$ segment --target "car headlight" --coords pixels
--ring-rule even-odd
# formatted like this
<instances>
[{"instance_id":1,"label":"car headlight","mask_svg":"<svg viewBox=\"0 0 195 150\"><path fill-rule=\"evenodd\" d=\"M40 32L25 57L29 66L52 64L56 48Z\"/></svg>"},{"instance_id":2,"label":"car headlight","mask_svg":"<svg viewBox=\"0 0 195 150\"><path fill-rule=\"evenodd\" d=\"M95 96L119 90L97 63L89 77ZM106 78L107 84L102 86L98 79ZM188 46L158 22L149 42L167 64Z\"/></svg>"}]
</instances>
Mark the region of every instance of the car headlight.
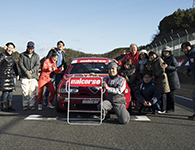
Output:
<instances>
[{"instance_id":1,"label":"car headlight","mask_svg":"<svg viewBox=\"0 0 195 150\"><path fill-rule=\"evenodd\" d=\"M71 87L70 92L71 93L78 93L80 91L77 89L72 89ZM60 89L61 93L68 93L68 91L66 91L66 88L62 88Z\"/></svg>"}]
</instances>

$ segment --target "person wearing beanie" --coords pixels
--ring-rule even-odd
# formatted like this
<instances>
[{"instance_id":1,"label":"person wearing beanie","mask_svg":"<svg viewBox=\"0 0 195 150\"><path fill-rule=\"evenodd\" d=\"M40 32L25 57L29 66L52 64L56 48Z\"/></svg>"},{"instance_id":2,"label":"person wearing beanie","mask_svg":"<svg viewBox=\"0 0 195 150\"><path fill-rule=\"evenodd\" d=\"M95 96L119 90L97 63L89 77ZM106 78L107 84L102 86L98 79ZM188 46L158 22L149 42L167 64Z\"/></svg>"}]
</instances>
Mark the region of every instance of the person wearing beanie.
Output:
<instances>
[{"instance_id":1,"label":"person wearing beanie","mask_svg":"<svg viewBox=\"0 0 195 150\"><path fill-rule=\"evenodd\" d=\"M27 48L25 52L21 53L19 59L19 65L21 72L21 81L22 95L23 99L22 97L23 110L27 110L29 105L29 107L31 110L35 110L35 105L34 107L36 95L36 88L38 85L37 78L38 80L38 72L40 65L40 59L38 54L34 52L35 46L34 42L30 41L27 44Z\"/></svg>"},{"instance_id":2,"label":"person wearing beanie","mask_svg":"<svg viewBox=\"0 0 195 150\"><path fill-rule=\"evenodd\" d=\"M59 73L64 70L63 66L59 68L58 69L56 63L58 59L58 54L56 53L52 53L52 56L48 59L44 60L44 61L41 66L41 71L39 79L39 84L38 88L39 86L38 99L38 110L42 110L42 104L43 94L44 86L46 86L50 93L51 93L49 97L49 101L47 107L52 108L52 109L56 107L52 105L53 100L55 95L55 90L53 86L53 82L52 84L50 76L51 72Z\"/></svg>"},{"instance_id":3,"label":"person wearing beanie","mask_svg":"<svg viewBox=\"0 0 195 150\"><path fill-rule=\"evenodd\" d=\"M17 77L19 74L19 72L14 58L13 53L15 50L15 46L12 42L8 42L5 46L4 48L5 50L4 52L0 53L0 87L0 91L2 91L1 100L1 111L15 111L15 110L12 106L13 97L14 81L14 73Z\"/></svg>"},{"instance_id":4,"label":"person wearing beanie","mask_svg":"<svg viewBox=\"0 0 195 150\"><path fill-rule=\"evenodd\" d=\"M183 44L182 42L181 49L183 52L184 52L188 59L189 63L189 68L188 66L187 70L185 70L184 74L186 75L191 72L192 72L192 74L195 80L195 48L193 48L193 46L188 42L184 42ZM195 87L192 95L193 103L193 107L194 113L193 115L188 117L189 120L195 120Z\"/></svg>"},{"instance_id":5,"label":"person wearing beanie","mask_svg":"<svg viewBox=\"0 0 195 150\"><path fill-rule=\"evenodd\" d=\"M139 61L137 63L137 67L136 68L138 79L139 81L143 81L143 73L144 75L147 71L147 66L149 62L148 52L145 50L141 50L139 53L139 58L138 56Z\"/></svg>"},{"instance_id":6,"label":"person wearing beanie","mask_svg":"<svg viewBox=\"0 0 195 150\"><path fill-rule=\"evenodd\" d=\"M179 78L177 72L177 66L178 64L176 58L172 55L171 51L173 50L168 46L164 46L166 47L163 47L162 52L162 56L161 56L165 63L162 64L162 67L165 68L165 71L167 75L170 88L170 92L168 93L167 94L167 112L172 111L172 113L175 109L175 97L174 92L175 90L180 88L180 83Z\"/></svg>"},{"instance_id":7,"label":"person wearing beanie","mask_svg":"<svg viewBox=\"0 0 195 150\"><path fill-rule=\"evenodd\" d=\"M65 72L67 66L66 61L66 55L64 50L63 50L65 45L63 41L58 41L57 43L57 47L55 48L53 47L48 53L46 57L46 59L49 59L52 55L53 53L57 53L59 57L58 58L57 64L57 68L60 68L62 65L64 68L64 70L58 74L57 74L54 72L53 71L50 75L52 84L55 80L55 90L57 91L58 84L59 84ZM47 105L49 95L49 91L50 90L46 89L44 95L44 105ZM57 92L56 93L57 95Z\"/></svg>"},{"instance_id":8,"label":"person wearing beanie","mask_svg":"<svg viewBox=\"0 0 195 150\"><path fill-rule=\"evenodd\" d=\"M106 92L105 94L105 98L103 102L97 106L99 111L100 109L100 105L102 105L102 111L105 111L106 116L104 116L106 119L110 117L111 116L107 113L112 109L114 109L115 113L116 114L118 119L121 124L125 124L129 122L130 118L130 114L129 113L126 109L126 101L125 101L123 93L126 87L126 80L122 77L118 75L117 70L118 65L114 62L110 62L108 65L108 72L109 76L106 77L102 80L104 81L103 86Z\"/></svg>"}]
</instances>

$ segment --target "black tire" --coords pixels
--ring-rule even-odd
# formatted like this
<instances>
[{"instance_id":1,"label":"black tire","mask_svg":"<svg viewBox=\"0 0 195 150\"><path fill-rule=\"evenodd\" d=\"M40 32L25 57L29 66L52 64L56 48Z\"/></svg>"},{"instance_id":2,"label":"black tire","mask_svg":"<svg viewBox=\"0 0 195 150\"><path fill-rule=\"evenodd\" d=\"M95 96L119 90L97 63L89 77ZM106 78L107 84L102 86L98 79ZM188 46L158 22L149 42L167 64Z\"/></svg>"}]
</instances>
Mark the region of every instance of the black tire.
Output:
<instances>
[{"instance_id":1,"label":"black tire","mask_svg":"<svg viewBox=\"0 0 195 150\"><path fill-rule=\"evenodd\" d=\"M65 112L66 110L60 108L58 102L56 98L55 108L57 113L58 112Z\"/></svg>"}]
</instances>

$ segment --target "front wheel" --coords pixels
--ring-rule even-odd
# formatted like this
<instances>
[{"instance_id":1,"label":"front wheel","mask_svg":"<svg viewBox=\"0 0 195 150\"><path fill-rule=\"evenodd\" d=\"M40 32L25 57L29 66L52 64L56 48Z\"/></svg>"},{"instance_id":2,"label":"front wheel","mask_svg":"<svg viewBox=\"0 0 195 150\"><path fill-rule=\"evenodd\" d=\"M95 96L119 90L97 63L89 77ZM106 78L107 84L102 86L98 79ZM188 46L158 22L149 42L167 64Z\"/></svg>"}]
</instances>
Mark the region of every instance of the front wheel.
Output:
<instances>
[{"instance_id":1,"label":"front wheel","mask_svg":"<svg viewBox=\"0 0 195 150\"><path fill-rule=\"evenodd\" d=\"M56 112L65 112L65 110L60 108L57 98L56 101L55 106Z\"/></svg>"}]
</instances>

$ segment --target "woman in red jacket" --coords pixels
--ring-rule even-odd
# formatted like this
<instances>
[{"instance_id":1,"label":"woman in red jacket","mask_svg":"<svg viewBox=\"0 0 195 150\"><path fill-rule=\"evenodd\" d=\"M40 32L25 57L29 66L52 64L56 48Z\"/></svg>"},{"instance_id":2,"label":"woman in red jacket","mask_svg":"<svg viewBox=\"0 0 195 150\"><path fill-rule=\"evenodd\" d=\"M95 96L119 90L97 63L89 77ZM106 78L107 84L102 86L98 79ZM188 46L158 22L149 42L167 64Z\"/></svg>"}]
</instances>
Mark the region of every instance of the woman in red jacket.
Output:
<instances>
[{"instance_id":1,"label":"woman in red jacket","mask_svg":"<svg viewBox=\"0 0 195 150\"><path fill-rule=\"evenodd\" d=\"M42 110L42 105L43 93L44 87L45 85L50 92L49 101L49 102L47 106L47 107L51 108L55 108L56 107L51 104L52 103L55 95L55 90L53 84L52 84L50 76L51 72L59 73L64 70L64 69L63 65L61 68L57 68L57 67L56 63L58 59L58 57L57 53L53 53L51 57L48 59L44 59L46 60L42 63L41 67L41 71L39 79L39 84L38 89L39 87L38 98L38 110Z\"/></svg>"}]
</instances>

